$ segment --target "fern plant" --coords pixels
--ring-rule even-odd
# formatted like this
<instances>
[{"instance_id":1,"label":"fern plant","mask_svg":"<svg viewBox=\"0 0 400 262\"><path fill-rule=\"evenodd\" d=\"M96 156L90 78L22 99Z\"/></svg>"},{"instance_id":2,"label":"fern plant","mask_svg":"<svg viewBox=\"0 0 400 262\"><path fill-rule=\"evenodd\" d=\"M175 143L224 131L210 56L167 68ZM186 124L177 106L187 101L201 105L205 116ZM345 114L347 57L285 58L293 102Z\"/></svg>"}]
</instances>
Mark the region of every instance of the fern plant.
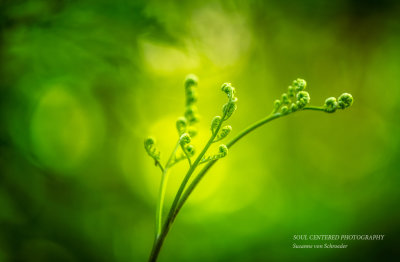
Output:
<instances>
[{"instance_id":1,"label":"fern plant","mask_svg":"<svg viewBox=\"0 0 400 262\"><path fill-rule=\"evenodd\" d=\"M184 116L178 118L176 122L176 127L178 134L178 138L175 146L165 165L162 164L160 151L158 150L155 139L150 137L146 139L144 143L145 149L150 157L154 160L155 166L159 167L162 173L156 211L156 217L155 236L152 250L148 261L156 261L162 246L171 226L182 207L197 185L212 166L220 159L226 157L230 148L241 139L259 127L273 120L299 111L308 110L314 110L333 114L336 110L348 108L353 104L353 98L351 94L345 93L336 98L332 97L327 98L323 106L310 106L310 96L306 90L306 81L302 79L294 80L291 86L289 86L287 92L282 94L280 99L274 100L272 112L264 118L250 125L235 136L227 144L220 144L217 153L209 154L208 150L212 144L222 141L231 133L232 127L225 124L237 109L237 99L235 95L235 88L229 83L224 83L220 89L227 95L227 101L222 108L221 116L215 116L212 121L210 127L210 137L198 154L196 154L195 149L191 142L197 133L195 126L199 119L198 111L196 106L197 98L197 88L198 82L197 77L193 75L189 75L186 79L185 83L186 103L186 108ZM188 162L188 170L182 181L173 201L165 218L163 217L164 213L165 205L164 201L168 178L170 168L180 161L184 160ZM189 184L189 182L193 175L203 164L205 164L196 174Z\"/></svg>"}]
</instances>

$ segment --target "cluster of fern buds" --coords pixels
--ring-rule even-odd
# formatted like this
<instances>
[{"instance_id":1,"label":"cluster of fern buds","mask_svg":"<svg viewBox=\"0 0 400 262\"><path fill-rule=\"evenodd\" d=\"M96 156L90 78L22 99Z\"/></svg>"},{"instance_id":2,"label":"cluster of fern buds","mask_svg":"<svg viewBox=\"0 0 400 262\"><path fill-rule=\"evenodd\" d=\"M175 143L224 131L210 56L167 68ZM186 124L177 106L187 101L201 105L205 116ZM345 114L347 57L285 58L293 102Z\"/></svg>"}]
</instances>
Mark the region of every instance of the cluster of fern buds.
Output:
<instances>
[{"instance_id":1,"label":"cluster of fern buds","mask_svg":"<svg viewBox=\"0 0 400 262\"><path fill-rule=\"evenodd\" d=\"M288 93L283 93L280 100L279 99L274 101L274 108L273 113L279 112L283 115L297 111L303 109L306 105L310 103L310 97L309 93L305 89L307 84L305 80L299 78L296 80L294 80L292 85L288 87Z\"/></svg>"},{"instance_id":2,"label":"cluster of fern buds","mask_svg":"<svg viewBox=\"0 0 400 262\"><path fill-rule=\"evenodd\" d=\"M156 142L154 138L153 137L149 137L145 139L144 144L145 149L147 153L155 162L155 164L156 166L160 164L160 152L156 146Z\"/></svg>"},{"instance_id":3,"label":"cluster of fern buds","mask_svg":"<svg viewBox=\"0 0 400 262\"><path fill-rule=\"evenodd\" d=\"M287 92L282 94L280 99L274 101L272 113L249 126L240 132L230 141L226 144L220 144L217 153L206 156L211 145L224 139L232 132L232 126L224 124L237 109L237 99L235 95L235 88L229 83L225 83L221 86L221 90L227 95L228 101L222 106L222 116L216 116L212 119L210 128L211 132L210 138L203 148L196 155L196 151L192 143L192 139L197 133L195 125L199 120L199 116L196 104L197 100L197 88L198 82L197 77L193 75L189 75L184 82L186 99L184 116L179 117L176 122L176 127L179 137L177 143L164 167L160 161L160 152L156 146L155 139L150 137L145 140L144 144L147 154L155 161L155 165L160 167L162 172L159 195L156 212L156 235L149 261L156 261L158 254L171 225L182 206L202 178L217 160L227 156L228 152L228 145L230 148L239 140L254 130L270 121L300 110L314 110L332 113L339 109L344 109L352 105L353 101L353 97L347 93L342 94L338 98L332 97L327 98L323 106L309 106L310 100L309 92L305 91L307 84L305 80L298 78L288 88ZM189 168L181 183L170 208L167 217L163 220L164 201L167 184L168 174L169 168L180 161L186 159L189 164ZM198 165L208 162L192 179L191 178ZM196 159L192 162L191 158Z\"/></svg>"},{"instance_id":4,"label":"cluster of fern buds","mask_svg":"<svg viewBox=\"0 0 400 262\"><path fill-rule=\"evenodd\" d=\"M187 76L184 84L185 88L186 102L185 116L179 117L176 122L176 128L180 137L179 140L179 145L181 146L183 153L179 154L181 155L174 154L169 164L169 167L186 158L190 159L195 153L194 146L190 144L192 137L196 136L197 132L196 128L194 126L199 120L198 110L196 105L197 99L197 95L196 88L198 84L198 80L196 76L191 74ZM155 138L149 137L145 139L144 145L148 155L154 159L156 165L162 166L160 162L160 152L156 146Z\"/></svg>"},{"instance_id":5,"label":"cluster of fern buds","mask_svg":"<svg viewBox=\"0 0 400 262\"><path fill-rule=\"evenodd\" d=\"M226 94L228 98L228 102L223 106L222 110L223 116L215 116L211 123L211 130L213 139L211 143L214 143L222 140L228 136L232 130L232 128L229 124L221 128L222 124L230 118L237 108L237 98L235 95L235 88L229 83L225 83L221 86L221 90ZM219 145L219 152L211 156L204 156L199 163L203 163L214 160L224 157L228 154L228 147L224 144Z\"/></svg>"},{"instance_id":6,"label":"cluster of fern buds","mask_svg":"<svg viewBox=\"0 0 400 262\"><path fill-rule=\"evenodd\" d=\"M330 97L325 100L325 102L324 107L326 112L331 113L335 112L338 109L343 109L347 108L351 106L353 102L353 98L351 94L345 93L341 94L337 100L335 97Z\"/></svg>"},{"instance_id":7,"label":"cluster of fern buds","mask_svg":"<svg viewBox=\"0 0 400 262\"><path fill-rule=\"evenodd\" d=\"M334 97L330 97L325 100L325 104L322 108L316 107L306 107L310 102L310 95L305 89L307 85L306 81L299 78L294 80L292 85L288 87L288 92L282 94L281 99L274 100L274 106L273 113L279 113L282 115L284 115L304 109L315 109L327 112L328 113L332 113L339 109L343 109L347 108L351 106L353 102L353 98L351 94L344 93L337 99Z\"/></svg>"},{"instance_id":8,"label":"cluster of fern buds","mask_svg":"<svg viewBox=\"0 0 400 262\"><path fill-rule=\"evenodd\" d=\"M184 117L187 121L187 132L191 135L189 136L194 137L197 133L197 131L193 125L199 121L199 117L198 110L196 105L197 99L197 91L196 89L198 84L198 80L196 76L192 74L191 74L186 77L185 83L186 105L185 117Z\"/></svg>"}]
</instances>

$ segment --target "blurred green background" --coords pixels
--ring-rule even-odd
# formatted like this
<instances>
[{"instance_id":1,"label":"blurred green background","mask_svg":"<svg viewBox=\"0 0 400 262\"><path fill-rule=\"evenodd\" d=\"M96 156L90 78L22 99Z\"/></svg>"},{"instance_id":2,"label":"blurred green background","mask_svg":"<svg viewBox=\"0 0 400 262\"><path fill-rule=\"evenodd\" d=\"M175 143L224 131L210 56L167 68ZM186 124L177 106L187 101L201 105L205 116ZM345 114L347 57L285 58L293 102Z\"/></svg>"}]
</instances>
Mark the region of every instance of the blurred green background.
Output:
<instances>
[{"instance_id":1,"label":"blurred green background","mask_svg":"<svg viewBox=\"0 0 400 262\"><path fill-rule=\"evenodd\" d=\"M209 125L213 116L219 114L226 99L219 88L223 82L232 82L237 89L238 109L230 121L234 133L271 112L273 102L296 77L307 79L312 105L322 105L325 99L348 91L356 98L353 107L333 114L302 112L274 121L253 133L230 150L229 157L219 162L204 179L178 217L161 252L160 261L394 261L399 258L400 114L400 10L398 1L359 0L317 1L187 1L123 0L41 1L1 0L0 5L1 33L0 54L0 261L145 261L150 251L154 229L155 204L160 173L143 149L143 139L150 134L156 137L165 161L176 140L175 119L184 113L184 78L189 72L199 76L200 133L195 143L202 145L209 135ZM349 241L347 249L300 250L292 248L294 234L386 234L385 241ZM181 163L172 171L167 200L169 204L187 164Z\"/></svg>"}]
</instances>

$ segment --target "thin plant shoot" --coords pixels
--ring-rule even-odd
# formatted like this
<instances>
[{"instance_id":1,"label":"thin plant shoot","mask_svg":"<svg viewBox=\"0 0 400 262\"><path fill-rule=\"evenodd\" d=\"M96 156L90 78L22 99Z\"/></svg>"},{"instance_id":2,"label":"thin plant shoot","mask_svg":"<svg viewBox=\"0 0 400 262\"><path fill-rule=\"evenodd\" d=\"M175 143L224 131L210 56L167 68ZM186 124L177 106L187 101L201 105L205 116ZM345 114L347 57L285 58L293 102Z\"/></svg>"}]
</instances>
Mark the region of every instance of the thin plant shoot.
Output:
<instances>
[{"instance_id":1,"label":"thin plant shoot","mask_svg":"<svg viewBox=\"0 0 400 262\"><path fill-rule=\"evenodd\" d=\"M197 130L195 126L199 119L198 110L196 105L197 99L197 89L198 81L197 77L193 75L189 75L186 79L185 83L186 105L184 116L179 117L176 122L176 127L178 135L175 145L165 164L162 164L161 153L157 147L155 139L151 137L145 139L144 146L147 153L153 160L155 164L161 171L161 179L157 203L155 219L155 234L153 246L149 259L150 262L156 261L169 230L179 212L193 191L204 176L215 163L228 155L228 150L238 141L256 129L273 120L299 111L308 110L320 111L327 113L333 113L341 109L345 109L351 106L353 102L353 98L351 94L345 93L336 98L332 97L327 98L323 106L310 106L310 96L306 89L306 81L302 79L294 80L291 86L289 86L287 92L282 94L280 99L274 100L272 112L269 115L250 125L241 131L226 144L220 142L230 135L232 127L226 123L237 109L237 98L235 95L235 88L229 83L224 83L221 88L227 97L227 101L222 107L221 116L217 115L212 119L210 127L210 136L201 150L196 150L191 143L196 136ZM173 201L167 213L166 213L165 196L170 169L180 161L187 161L188 165L188 169L177 191ZM214 143L219 143L218 152L208 152L210 147ZM192 177L192 181L188 183Z\"/></svg>"}]
</instances>

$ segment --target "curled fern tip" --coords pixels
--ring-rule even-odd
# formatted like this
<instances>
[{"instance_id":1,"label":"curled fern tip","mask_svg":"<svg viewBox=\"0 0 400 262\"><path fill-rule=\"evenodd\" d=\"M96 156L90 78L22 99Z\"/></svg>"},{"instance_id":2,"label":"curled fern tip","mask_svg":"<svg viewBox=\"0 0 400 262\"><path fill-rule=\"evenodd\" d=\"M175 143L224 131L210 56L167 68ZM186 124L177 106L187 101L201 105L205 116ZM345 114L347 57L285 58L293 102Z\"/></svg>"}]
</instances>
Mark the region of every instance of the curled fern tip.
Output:
<instances>
[{"instance_id":1,"label":"curled fern tip","mask_svg":"<svg viewBox=\"0 0 400 262\"><path fill-rule=\"evenodd\" d=\"M351 94L347 93L343 93L343 94L339 96L338 100L338 104L339 108L344 109L350 107L353 103L354 100Z\"/></svg>"},{"instance_id":2,"label":"curled fern tip","mask_svg":"<svg viewBox=\"0 0 400 262\"><path fill-rule=\"evenodd\" d=\"M191 138L189 134L187 133L185 133L181 135L180 140L180 144L184 144L182 145L189 144L191 142Z\"/></svg>"}]
</instances>

